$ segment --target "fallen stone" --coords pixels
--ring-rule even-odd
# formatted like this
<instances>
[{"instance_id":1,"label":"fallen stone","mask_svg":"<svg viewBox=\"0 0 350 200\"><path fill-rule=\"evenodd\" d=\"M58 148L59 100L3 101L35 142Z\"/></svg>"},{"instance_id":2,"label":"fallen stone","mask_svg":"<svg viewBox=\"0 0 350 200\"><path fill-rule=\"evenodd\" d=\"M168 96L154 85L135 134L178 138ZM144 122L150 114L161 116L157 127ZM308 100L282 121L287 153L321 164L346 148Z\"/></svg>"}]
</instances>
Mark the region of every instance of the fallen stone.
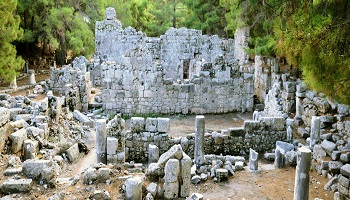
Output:
<instances>
[{"instance_id":1,"label":"fallen stone","mask_svg":"<svg viewBox=\"0 0 350 200\"><path fill-rule=\"evenodd\" d=\"M9 122L10 118L10 110L6 108L2 107L0 107L0 127L4 125Z\"/></svg>"},{"instance_id":2,"label":"fallen stone","mask_svg":"<svg viewBox=\"0 0 350 200\"><path fill-rule=\"evenodd\" d=\"M125 195L127 200L142 200L142 182L140 178L136 177L137 178L130 178L126 180L125 185Z\"/></svg>"},{"instance_id":3,"label":"fallen stone","mask_svg":"<svg viewBox=\"0 0 350 200\"><path fill-rule=\"evenodd\" d=\"M218 180L218 182L222 182L223 180L227 179L228 174L228 170L220 168L221 169L216 169L215 172L216 176Z\"/></svg>"},{"instance_id":4,"label":"fallen stone","mask_svg":"<svg viewBox=\"0 0 350 200\"><path fill-rule=\"evenodd\" d=\"M203 200L203 195L199 193L193 193L190 197L185 200Z\"/></svg>"},{"instance_id":5,"label":"fallen stone","mask_svg":"<svg viewBox=\"0 0 350 200\"><path fill-rule=\"evenodd\" d=\"M15 132L10 135L10 140L11 138L12 144L11 149L13 153L16 153L22 150L23 148L23 143L27 138L27 136L26 129L23 128Z\"/></svg>"},{"instance_id":6,"label":"fallen stone","mask_svg":"<svg viewBox=\"0 0 350 200\"><path fill-rule=\"evenodd\" d=\"M198 175L196 175L191 178L191 182L196 185L200 183L201 179L202 178Z\"/></svg>"},{"instance_id":7,"label":"fallen stone","mask_svg":"<svg viewBox=\"0 0 350 200\"><path fill-rule=\"evenodd\" d=\"M325 140L323 140L321 144L321 146L327 154L327 155L331 156L333 151L336 149L336 144L332 142Z\"/></svg>"},{"instance_id":8,"label":"fallen stone","mask_svg":"<svg viewBox=\"0 0 350 200\"><path fill-rule=\"evenodd\" d=\"M96 169L91 167L87 169L86 170L83 175L83 178L82 179L84 184L89 185L93 184L97 179Z\"/></svg>"},{"instance_id":9,"label":"fallen stone","mask_svg":"<svg viewBox=\"0 0 350 200\"><path fill-rule=\"evenodd\" d=\"M2 191L4 194L15 193L29 192L32 188L32 179L7 179L6 181L2 183L1 187Z\"/></svg>"},{"instance_id":10,"label":"fallen stone","mask_svg":"<svg viewBox=\"0 0 350 200\"><path fill-rule=\"evenodd\" d=\"M84 125L87 126L91 127L93 126L93 122L85 115L79 111L78 110L74 110L73 113L74 118Z\"/></svg>"},{"instance_id":11,"label":"fallen stone","mask_svg":"<svg viewBox=\"0 0 350 200\"><path fill-rule=\"evenodd\" d=\"M166 152L159 157L158 163L161 168L163 168L168 160L172 158L175 158L179 160L181 159L183 155L182 152L183 152L181 146L182 145L174 145Z\"/></svg>"},{"instance_id":12,"label":"fallen stone","mask_svg":"<svg viewBox=\"0 0 350 200\"><path fill-rule=\"evenodd\" d=\"M110 200L111 198L108 191L95 190L93 197L94 200Z\"/></svg>"},{"instance_id":13,"label":"fallen stone","mask_svg":"<svg viewBox=\"0 0 350 200\"><path fill-rule=\"evenodd\" d=\"M324 189L326 191L330 190L332 185L337 183L338 181L338 176L334 177L325 184Z\"/></svg>"},{"instance_id":14,"label":"fallen stone","mask_svg":"<svg viewBox=\"0 0 350 200\"><path fill-rule=\"evenodd\" d=\"M23 170L23 174L30 178L37 180L41 180L45 182L49 182L50 180L55 178L59 173L60 171L60 167L55 163L50 160L34 160L31 159L24 161L22 166Z\"/></svg>"},{"instance_id":15,"label":"fallen stone","mask_svg":"<svg viewBox=\"0 0 350 200\"><path fill-rule=\"evenodd\" d=\"M235 163L235 169L238 171L243 170L244 166L244 162L240 161L239 161Z\"/></svg>"},{"instance_id":16,"label":"fallen stone","mask_svg":"<svg viewBox=\"0 0 350 200\"><path fill-rule=\"evenodd\" d=\"M4 169L3 175L6 176L12 176L18 174L22 172L22 167L19 167L15 168L9 168L5 170Z\"/></svg>"},{"instance_id":17,"label":"fallen stone","mask_svg":"<svg viewBox=\"0 0 350 200\"><path fill-rule=\"evenodd\" d=\"M98 171L97 176L97 180L103 183L107 182L106 181L110 179L110 176L112 172L112 170L108 168L99 168Z\"/></svg>"},{"instance_id":18,"label":"fallen stone","mask_svg":"<svg viewBox=\"0 0 350 200\"><path fill-rule=\"evenodd\" d=\"M148 168L146 174L147 178L148 178L152 181L158 182L160 177L164 176L164 172L161 167L160 167L158 163L151 163Z\"/></svg>"},{"instance_id":19,"label":"fallen stone","mask_svg":"<svg viewBox=\"0 0 350 200\"><path fill-rule=\"evenodd\" d=\"M77 158L78 159L80 154L79 149L78 143L75 144L68 149L67 148L66 154L67 152L67 156L70 162L74 162Z\"/></svg>"},{"instance_id":20,"label":"fallen stone","mask_svg":"<svg viewBox=\"0 0 350 200\"><path fill-rule=\"evenodd\" d=\"M345 164L347 165L343 165L340 169L340 173L344 176L348 178L350 178L350 164Z\"/></svg>"},{"instance_id":21,"label":"fallen stone","mask_svg":"<svg viewBox=\"0 0 350 200\"><path fill-rule=\"evenodd\" d=\"M315 144L313 150L312 154L312 158L319 162L323 159L322 158L326 157L327 154L326 153L321 146L321 145L316 144L316 146Z\"/></svg>"},{"instance_id":22,"label":"fallen stone","mask_svg":"<svg viewBox=\"0 0 350 200\"><path fill-rule=\"evenodd\" d=\"M147 188L147 191L152 194L153 197L155 197L157 193L157 184L153 182L152 183L151 182Z\"/></svg>"}]
</instances>

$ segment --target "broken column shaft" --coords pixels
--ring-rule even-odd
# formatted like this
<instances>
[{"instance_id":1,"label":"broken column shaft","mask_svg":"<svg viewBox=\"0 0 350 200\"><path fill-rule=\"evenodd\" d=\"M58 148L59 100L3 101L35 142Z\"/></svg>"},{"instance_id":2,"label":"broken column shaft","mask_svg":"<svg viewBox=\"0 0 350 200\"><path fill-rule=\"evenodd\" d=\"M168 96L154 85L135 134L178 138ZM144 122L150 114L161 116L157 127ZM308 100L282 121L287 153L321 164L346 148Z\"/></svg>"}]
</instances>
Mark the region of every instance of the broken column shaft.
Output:
<instances>
[{"instance_id":1,"label":"broken column shaft","mask_svg":"<svg viewBox=\"0 0 350 200\"><path fill-rule=\"evenodd\" d=\"M294 195L294 200L308 200L309 194L309 173L311 162L311 150L304 146L298 149L298 156L297 163L295 180Z\"/></svg>"},{"instance_id":2,"label":"broken column shaft","mask_svg":"<svg viewBox=\"0 0 350 200\"><path fill-rule=\"evenodd\" d=\"M96 125L95 129L96 133L96 149L97 159L97 163L102 163L107 164L107 159L106 146L107 141L106 124L106 120L104 119L100 119L96 121Z\"/></svg>"},{"instance_id":3,"label":"broken column shaft","mask_svg":"<svg viewBox=\"0 0 350 200\"><path fill-rule=\"evenodd\" d=\"M313 146L318 143L320 136L320 118L315 116L312 116L311 124L310 141L310 149L313 149Z\"/></svg>"},{"instance_id":4,"label":"broken column shaft","mask_svg":"<svg viewBox=\"0 0 350 200\"><path fill-rule=\"evenodd\" d=\"M195 124L195 146L194 157L195 163L197 166L201 166L204 162L204 140L205 122L205 117L201 115L197 116L196 115Z\"/></svg>"}]
</instances>

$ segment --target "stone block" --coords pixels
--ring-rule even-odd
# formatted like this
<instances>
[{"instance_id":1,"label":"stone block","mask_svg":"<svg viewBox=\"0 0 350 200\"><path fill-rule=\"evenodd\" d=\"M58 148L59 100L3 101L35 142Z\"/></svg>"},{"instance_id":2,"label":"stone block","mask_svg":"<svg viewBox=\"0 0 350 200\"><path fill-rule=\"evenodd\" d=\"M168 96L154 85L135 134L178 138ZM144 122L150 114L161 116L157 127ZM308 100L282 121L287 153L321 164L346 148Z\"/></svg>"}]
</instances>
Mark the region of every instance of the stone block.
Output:
<instances>
[{"instance_id":1,"label":"stone block","mask_svg":"<svg viewBox=\"0 0 350 200\"><path fill-rule=\"evenodd\" d=\"M321 144L321 146L328 155L331 156L333 151L336 149L336 144L332 142L325 140L323 140Z\"/></svg>"},{"instance_id":2,"label":"stone block","mask_svg":"<svg viewBox=\"0 0 350 200\"><path fill-rule=\"evenodd\" d=\"M183 157L180 162L181 174L181 182L182 184L180 186L180 197L187 197L191 194L190 193L191 173L192 161L190 157L185 153L183 151Z\"/></svg>"},{"instance_id":3,"label":"stone block","mask_svg":"<svg viewBox=\"0 0 350 200\"><path fill-rule=\"evenodd\" d=\"M114 137L107 137L107 155L115 155L118 147L118 139Z\"/></svg>"},{"instance_id":4,"label":"stone block","mask_svg":"<svg viewBox=\"0 0 350 200\"><path fill-rule=\"evenodd\" d=\"M179 160L181 159L183 155L183 151L182 150L181 145L173 145L168 151L161 155L158 161L159 166L162 168L165 166L166 162L170 159L175 158Z\"/></svg>"},{"instance_id":5,"label":"stone block","mask_svg":"<svg viewBox=\"0 0 350 200\"><path fill-rule=\"evenodd\" d=\"M130 178L126 180L125 185L125 194L126 200L142 200L142 181L140 178L136 177L137 178Z\"/></svg>"},{"instance_id":6,"label":"stone block","mask_svg":"<svg viewBox=\"0 0 350 200\"><path fill-rule=\"evenodd\" d=\"M10 110L6 108L2 107L0 107L0 127L9 122L10 118Z\"/></svg>"},{"instance_id":7,"label":"stone block","mask_svg":"<svg viewBox=\"0 0 350 200\"><path fill-rule=\"evenodd\" d=\"M158 162L159 156L159 149L156 145L150 144L149 143L148 150L148 163L151 164L149 163L154 163Z\"/></svg>"},{"instance_id":8,"label":"stone block","mask_svg":"<svg viewBox=\"0 0 350 200\"><path fill-rule=\"evenodd\" d=\"M112 172L112 170L108 168L99 168L98 171L97 176L97 180L103 183L105 183L109 178L110 180L110 176Z\"/></svg>"},{"instance_id":9,"label":"stone block","mask_svg":"<svg viewBox=\"0 0 350 200\"><path fill-rule=\"evenodd\" d=\"M338 180L340 185L344 186L345 188L349 188L349 183L350 181L348 180L350 179L342 175L340 175Z\"/></svg>"},{"instance_id":10,"label":"stone block","mask_svg":"<svg viewBox=\"0 0 350 200\"><path fill-rule=\"evenodd\" d=\"M82 182L83 180L83 184L90 185L94 183L97 179L97 175L96 170L95 168L89 167L90 168L86 169L83 175Z\"/></svg>"},{"instance_id":11,"label":"stone block","mask_svg":"<svg viewBox=\"0 0 350 200\"><path fill-rule=\"evenodd\" d=\"M11 149L13 153L16 153L22 150L23 148L23 144L27 137L26 129L23 128L15 132L10 135L10 140L11 138L12 144Z\"/></svg>"},{"instance_id":12,"label":"stone block","mask_svg":"<svg viewBox=\"0 0 350 200\"><path fill-rule=\"evenodd\" d=\"M158 119L156 118L147 118L146 121L146 126L145 124L146 130L146 131L151 132L156 132L159 130L157 129Z\"/></svg>"},{"instance_id":13,"label":"stone block","mask_svg":"<svg viewBox=\"0 0 350 200\"><path fill-rule=\"evenodd\" d=\"M228 171L227 169L219 168L221 169L216 169L215 171L215 175L218 181L218 182L222 182L223 180L227 179L228 175Z\"/></svg>"},{"instance_id":14,"label":"stone block","mask_svg":"<svg viewBox=\"0 0 350 200\"><path fill-rule=\"evenodd\" d=\"M260 120L264 122L265 122L266 125L268 129L277 131L281 131L286 130L285 126L285 122L283 117L260 117Z\"/></svg>"},{"instance_id":15,"label":"stone block","mask_svg":"<svg viewBox=\"0 0 350 200\"><path fill-rule=\"evenodd\" d=\"M180 169L179 160L175 159L169 159L166 164L164 170L165 174L164 179L165 182L178 182L178 178L180 174Z\"/></svg>"},{"instance_id":16,"label":"stone block","mask_svg":"<svg viewBox=\"0 0 350 200\"><path fill-rule=\"evenodd\" d=\"M67 148L66 154L67 152L67 156L70 162L74 162L77 158L78 159L80 154L79 149L78 143L77 143L73 145L68 149Z\"/></svg>"},{"instance_id":17,"label":"stone block","mask_svg":"<svg viewBox=\"0 0 350 200\"><path fill-rule=\"evenodd\" d=\"M314 145L312 156L312 158L319 162L323 159L322 158L326 157L327 154L326 153L321 146L322 145L316 145L318 144Z\"/></svg>"},{"instance_id":18,"label":"stone block","mask_svg":"<svg viewBox=\"0 0 350 200\"><path fill-rule=\"evenodd\" d=\"M26 140L25 139L23 146L24 151L24 155L23 159L25 160L30 159L34 159L36 154L37 153L39 149L39 145L38 141L34 140L28 140L30 139Z\"/></svg>"},{"instance_id":19,"label":"stone block","mask_svg":"<svg viewBox=\"0 0 350 200\"><path fill-rule=\"evenodd\" d=\"M110 195L108 191L96 190L95 190L93 195L93 199L96 200L109 200L111 199Z\"/></svg>"},{"instance_id":20,"label":"stone block","mask_svg":"<svg viewBox=\"0 0 350 200\"><path fill-rule=\"evenodd\" d=\"M49 160L34 160L31 159L24 161L22 167L23 174L28 177L36 180L40 179L44 181L45 182L47 182L58 175L60 171L60 167L56 164Z\"/></svg>"},{"instance_id":21,"label":"stone block","mask_svg":"<svg viewBox=\"0 0 350 200\"><path fill-rule=\"evenodd\" d=\"M158 120L158 132L166 133L170 131L170 119L168 118L157 118Z\"/></svg>"},{"instance_id":22,"label":"stone block","mask_svg":"<svg viewBox=\"0 0 350 200\"><path fill-rule=\"evenodd\" d=\"M284 83L283 81L283 85L284 91L285 91L289 93L293 93L296 92L296 86L295 82L291 82L285 81Z\"/></svg>"},{"instance_id":23,"label":"stone block","mask_svg":"<svg viewBox=\"0 0 350 200\"><path fill-rule=\"evenodd\" d=\"M350 164L345 164L347 165L343 165L340 169L340 173L344 176L348 178L350 178Z\"/></svg>"},{"instance_id":24,"label":"stone block","mask_svg":"<svg viewBox=\"0 0 350 200\"><path fill-rule=\"evenodd\" d=\"M6 194L16 193L29 192L32 188L32 179L8 179L2 183L1 188L3 193Z\"/></svg>"},{"instance_id":25,"label":"stone block","mask_svg":"<svg viewBox=\"0 0 350 200\"><path fill-rule=\"evenodd\" d=\"M179 183L177 182L165 182L163 186L164 192L164 198L167 199L176 199L178 196L179 187Z\"/></svg>"},{"instance_id":26,"label":"stone block","mask_svg":"<svg viewBox=\"0 0 350 200\"><path fill-rule=\"evenodd\" d=\"M151 182L147 188L147 191L153 195L155 197L157 193L157 184L153 182L152 183Z\"/></svg>"},{"instance_id":27,"label":"stone block","mask_svg":"<svg viewBox=\"0 0 350 200\"><path fill-rule=\"evenodd\" d=\"M329 162L328 163L328 168L331 173L335 174L339 174L340 170L340 169L343 165L343 163L339 161L331 161Z\"/></svg>"},{"instance_id":28,"label":"stone block","mask_svg":"<svg viewBox=\"0 0 350 200\"><path fill-rule=\"evenodd\" d=\"M84 125L87 126L93 127L91 126L93 126L93 122L85 115L79 111L78 110L74 110L73 113L74 118Z\"/></svg>"},{"instance_id":29,"label":"stone block","mask_svg":"<svg viewBox=\"0 0 350 200\"><path fill-rule=\"evenodd\" d=\"M142 117L132 117L130 123L130 128L133 133L137 133L145 131L145 119Z\"/></svg>"}]
</instances>

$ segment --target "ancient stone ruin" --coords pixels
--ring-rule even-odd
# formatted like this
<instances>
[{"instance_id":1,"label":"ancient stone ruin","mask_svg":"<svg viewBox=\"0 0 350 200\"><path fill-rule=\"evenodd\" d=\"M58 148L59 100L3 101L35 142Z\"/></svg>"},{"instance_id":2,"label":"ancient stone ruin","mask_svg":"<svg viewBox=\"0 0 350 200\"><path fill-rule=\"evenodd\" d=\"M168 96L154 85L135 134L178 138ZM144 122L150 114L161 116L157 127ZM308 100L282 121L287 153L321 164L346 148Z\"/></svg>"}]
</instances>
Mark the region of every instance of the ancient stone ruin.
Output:
<instances>
[{"instance_id":1,"label":"ancient stone ruin","mask_svg":"<svg viewBox=\"0 0 350 200\"><path fill-rule=\"evenodd\" d=\"M35 198L52 199L203 199L207 197L196 187L203 185L208 188L217 183L228 184L241 173L248 177L247 173L255 178L265 174L295 169L295 179L290 181L290 194L296 199L308 199L311 190L318 189L310 186L314 181L313 173L329 178L326 184L314 183L323 190L330 191L329 199L349 199L350 163L350 107L333 101L322 94L308 90L306 85L291 71L280 66L277 59L257 56L251 61L244 51L250 30L246 27L236 31L235 39L222 39L217 36L202 35L201 31L183 28L169 30L158 38L152 38L130 27L124 28L117 19L113 8L107 8L105 20L96 23L96 55L90 63L85 57L75 58L72 64L58 68L50 67L50 78L45 81L35 81L35 70L28 70L28 83L26 95L11 95L0 92L0 145L1 157L0 168L3 175L1 179L1 199ZM242 125L223 128L219 131L207 130L207 115L229 112L248 113L252 116L243 118ZM195 114L192 133L175 137L171 136L172 122L165 114ZM22 89L14 87L5 92ZM268 171L266 166L273 170Z\"/></svg>"}]
</instances>

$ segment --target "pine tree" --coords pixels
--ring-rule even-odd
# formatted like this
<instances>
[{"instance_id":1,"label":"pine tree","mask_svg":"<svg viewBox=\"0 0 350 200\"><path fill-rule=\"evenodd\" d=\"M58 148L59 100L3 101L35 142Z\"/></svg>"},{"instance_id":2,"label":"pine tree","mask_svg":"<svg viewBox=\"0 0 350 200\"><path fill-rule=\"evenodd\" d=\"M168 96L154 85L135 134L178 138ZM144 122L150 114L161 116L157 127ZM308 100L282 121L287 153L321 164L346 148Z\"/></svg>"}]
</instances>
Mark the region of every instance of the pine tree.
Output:
<instances>
[{"instance_id":1,"label":"pine tree","mask_svg":"<svg viewBox=\"0 0 350 200\"><path fill-rule=\"evenodd\" d=\"M16 48L12 43L22 37L23 31L19 27L20 20L19 16L15 14L17 4L17 0L9 0L7 1L0 1L0 16L3 16L2 20L0 20L0 77L5 78L5 80L10 81L14 79L18 70L22 68L24 64L23 58L16 56Z\"/></svg>"}]
</instances>

